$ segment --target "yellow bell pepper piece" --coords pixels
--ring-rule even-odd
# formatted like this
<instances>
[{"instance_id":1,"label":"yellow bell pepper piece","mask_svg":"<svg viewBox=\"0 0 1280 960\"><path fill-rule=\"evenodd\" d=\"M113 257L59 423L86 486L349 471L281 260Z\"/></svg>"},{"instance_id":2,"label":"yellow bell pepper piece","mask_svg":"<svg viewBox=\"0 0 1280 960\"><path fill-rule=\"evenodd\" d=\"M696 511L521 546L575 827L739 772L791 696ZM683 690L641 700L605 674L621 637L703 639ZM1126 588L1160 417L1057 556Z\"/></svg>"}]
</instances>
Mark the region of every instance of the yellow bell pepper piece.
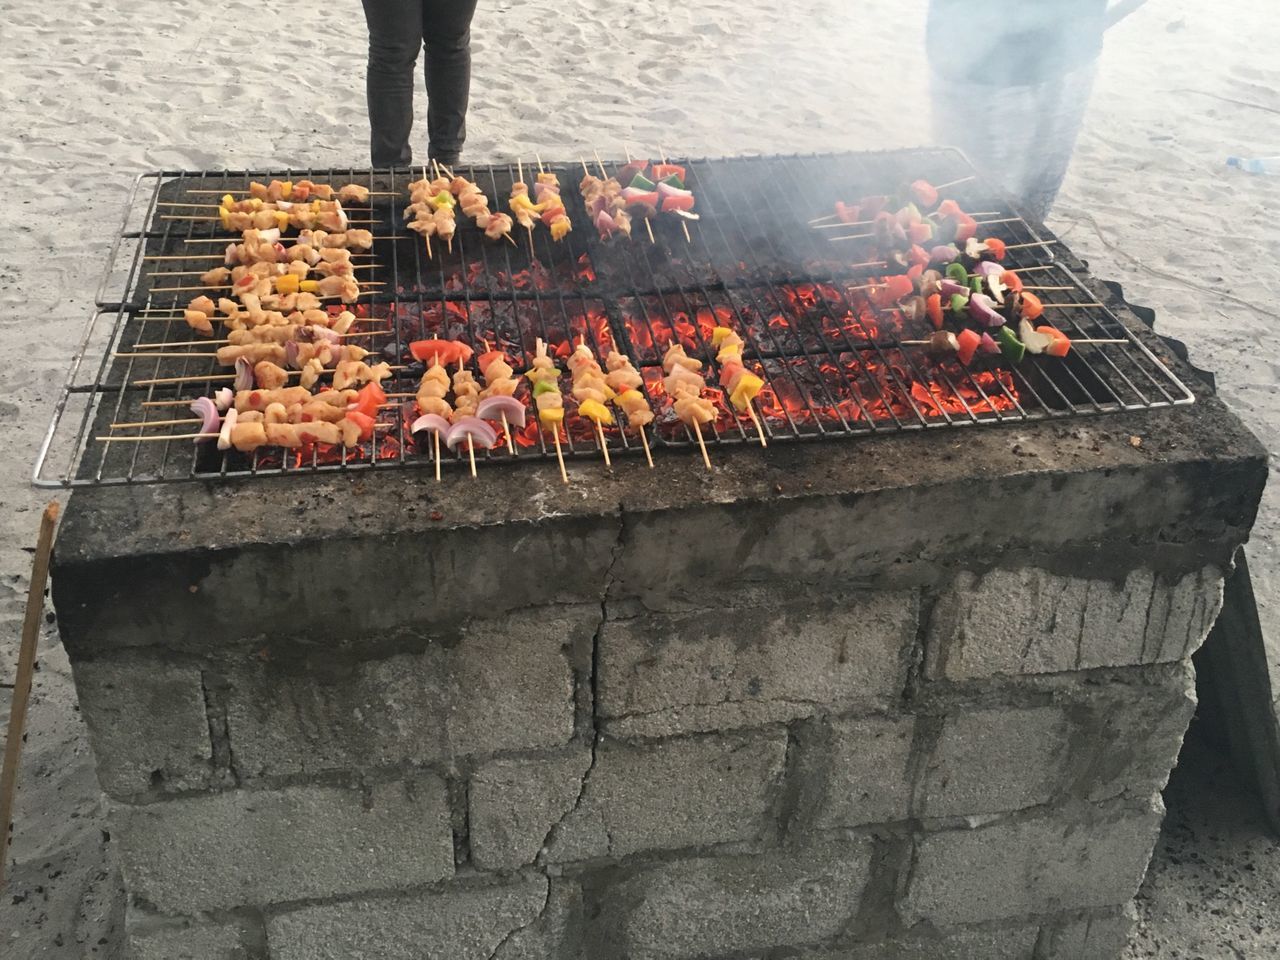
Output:
<instances>
[{"instance_id":1,"label":"yellow bell pepper piece","mask_svg":"<svg viewBox=\"0 0 1280 960\"><path fill-rule=\"evenodd\" d=\"M292 181L284 181L281 185L281 198L287 201L291 199L293 189L293 185Z\"/></svg>"},{"instance_id":2,"label":"yellow bell pepper piece","mask_svg":"<svg viewBox=\"0 0 1280 960\"><path fill-rule=\"evenodd\" d=\"M642 393L635 389L628 389L617 396L616 401L619 406L625 407L626 404L637 400L647 403Z\"/></svg>"},{"instance_id":3,"label":"yellow bell pepper piece","mask_svg":"<svg viewBox=\"0 0 1280 960\"><path fill-rule=\"evenodd\" d=\"M432 198L432 205L437 209L446 208L452 208L455 204L455 199L452 194L446 191L441 191Z\"/></svg>"},{"instance_id":4,"label":"yellow bell pepper piece","mask_svg":"<svg viewBox=\"0 0 1280 960\"><path fill-rule=\"evenodd\" d=\"M299 286L300 292L317 293L318 291L318 282L314 280L301 280Z\"/></svg>"},{"instance_id":5,"label":"yellow bell pepper piece","mask_svg":"<svg viewBox=\"0 0 1280 960\"><path fill-rule=\"evenodd\" d=\"M225 194L221 197L220 206L227 208L233 208L236 202L231 194Z\"/></svg>"},{"instance_id":6,"label":"yellow bell pepper piece","mask_svg":"<svg viewBox=\"0 0 1280 960\"><path fill-rule=\"evenodd\" d=\"M290 273L275 278L275 288L277 292L283 295L299 293L300 287L300 278L295 274Z\"/></svg>"},{"instance_id":7,"label":"yellow bell pepper piece","mask_svg":"<svg viewBox=\"0 0 1280 960\"><path fill-rule=\"evenodd\" d=\"M251 198L251 212L257 212L264 208L264 202L259 198Z\"/></svg>"},{"instance_id":8,"label":"yellow bell pepper piece","mask_svg":"<svg viewBox=\"0 0 1280 960\"><path fill-rule=\"evenodd\" d=\"M580 403L578 410L579 415L600 424L609 425L614 424L614 418L608 409L598 402L592 399L587 399Z\"/></svg>"},{"instance_id":9,"label":"yellow bell pepper piece","mask_svg":"<svg viewBox=\"0 0 1280 960\"><path fill-rule=\"evenodd\" d=\"M564 416L564 408L548 408L539 411L538 414L541 425L546 428L557 426L563 422Z\"/></svg>"},{"instance_id":10,"label":"yellow bell pepper piece","mask_svg":"<svg viewBox=\"0 0 1280 960\"><path fill-rule=\"evenodd\" d=\"M718 326L714 328L711 340L712 346L718 348L723 341L732 333L732 329L722 326Z\"/></svg>"},{"instance_id":11,"label":"yellow bell pepper piece","mask_svg":"<svg viewBox=\"0 0 1280 960\"><path fill-rule=\"evenodd\" d=\"M559 241L571 231L571 224L567 217L553 221L550 227L551 236L554 241Z\"/></svg>"},{"instance_id":12,"label":"yellow bell pepper piece","mask_svg":"<svg viewBox=\"0 0 1280 960\"><path fill-rule=\"evenodd\" d=\"M279 230L284 231L288 229L290 225L290 219L288 213L278 210L274 212L275 221Z\"/></svg>"},{"instance_id":13,"label":"yellow bell pepper piece","mask_svg":"<svg viewBox=\"0 0 1280 960\"><path fill-rule=\"evenodd\" d=\"M230 212L224 207L219 207L219 215L223 228L228 231L231 231Z\"/></svg>"},{"instance_id":14,"label":"yellow bell pepper piece","mask_svg":"<svg viewBox=\"0 0 1280 960\"><path fill-rule=\"evenodd\" d=\"M739 410L746 410L750 403L765 385L760 378L749 372L743 372L730 398L732 405Z\"/></svg>"}]
</instances>

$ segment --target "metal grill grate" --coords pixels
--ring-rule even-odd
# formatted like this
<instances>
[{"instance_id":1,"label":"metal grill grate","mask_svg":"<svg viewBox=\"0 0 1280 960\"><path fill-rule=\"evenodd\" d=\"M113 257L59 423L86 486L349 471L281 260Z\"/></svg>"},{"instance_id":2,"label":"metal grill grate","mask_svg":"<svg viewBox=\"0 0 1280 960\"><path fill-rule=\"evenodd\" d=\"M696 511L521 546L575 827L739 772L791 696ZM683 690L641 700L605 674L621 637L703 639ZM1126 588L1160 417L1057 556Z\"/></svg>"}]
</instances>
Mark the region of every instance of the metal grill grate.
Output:
<instances>
[{"instance_id":1,"label":"metal grill grate","mask_svg":"<svg viewBox=\"0 0 1280 960\"><path fill-rule=\"evenodd\" d=\"M697 160L685 163L702 218L686 236L670 217L658 218L652 245L637 222L634 239L601 242L589 225L576 188L583 166L555 163L575 230L559 245L541 228L530 237L517 227L514 244L493 244L461 217L451 253L438 248L433 259L400 219L412 173L363 170L160 172L138 177L96 301L36 465L35 483L46 486L153 482L432 465L429 450L418 450L398 409L383 411L384 428L360 449L299 453L268 448L247 456L180 439L144 443L100 441L95 437L184 433L192 428L161 423L187 418L186 403L230 379L194 340L180 313L198 292L166 289L199 284L198 279L154 275L216 267L229 237L215 220L179 219L202 214L171 204L216 203L220 192L243 194L249 180L308 177L323 184L361 183L376 193L368 208L348 211L378 237L362 279L382 282L350 309L387 332L371 339L399 369L387 392L412 395L420 375L406 354L410 340L435 336L500 347L524 370L539 336L563 352L584 336L601 358L614 345L639 368L657 418L648 435L650 447L689 448L694 439L672 413L661 388L661 355L674 338L716 372L709 334L716 323L734 327L746 341L745 364L767 382L757 404L770 442L1099 414L1193 403L1190 390L1103 305L1058 310L1052 320L1072 337L1115 339L1123 343L1081 345L1066 358L1030 357L1017 366L940 361L899 342L928 336L927 326L875 305L857 288L876 275L872 241L833 241L806 222L829 211L835 199L893 191L905 172L938 183L973 177L947 193L965 209L995 212L983 234L1028 247L1010 251L1005 263L1055 291L1043 299L1062 304L1093 304L1095 296L1058 254L1066 249L1015 213L953 150ZM710 446L757 441L755 424L717 399L718 418L705 434ZM509 455L504 445L483 454L491 462L554 459L554 451L531 420ZM486 191L495 210L503 209L517 170L510 165L457 170ZM596 435L567 398L565 453L571 458L599 457ZM638 435L613 428L605 434L613 456L639 451ZM163 345L145 357L136 343Z\"/></svg>"}]
</instances>

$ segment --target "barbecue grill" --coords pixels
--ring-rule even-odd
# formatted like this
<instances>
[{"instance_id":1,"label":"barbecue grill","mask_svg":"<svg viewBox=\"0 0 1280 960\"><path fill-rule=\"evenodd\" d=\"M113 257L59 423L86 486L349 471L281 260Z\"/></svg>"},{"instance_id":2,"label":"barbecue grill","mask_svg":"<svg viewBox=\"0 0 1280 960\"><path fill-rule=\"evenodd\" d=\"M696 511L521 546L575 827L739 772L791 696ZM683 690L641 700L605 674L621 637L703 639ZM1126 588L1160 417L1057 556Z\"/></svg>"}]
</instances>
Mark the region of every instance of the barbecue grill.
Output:
<instances>
[{"instance_id":1,"label":"barbecue grill","mask_svg":"<svg viewBox=\"0 0 1280 960\"><path fill-rule=\"evenodd\" d=\"M756 402L768 442L839 439L904 431L993 425L1191 404L1194 394L1082 279L1083 267L1051 232L1023 217L953 149L867 154L798 155L685 161L701 219L684 233L675 217L654 220L654 243L638 228L633 238L602 242L590 226L575 186L584 169L580 163L554 163L575 230L555 244L544 229L495 245L462 218L450 252L437 241L432 259L400 217L417 170L160 171L136 179L89 321L37 460L34 482L45 487L224 479L331 471L434 466L430 447L416 444L402 410L383 410L383 426L362 448L300 451L265 448L249 456L180 438L133 442L128 437L186 435L189 401L231 381L182 320L182 309L197 293L195 275L218 264L229 237L211 210L222 192L243 195L249 180L310 178L323 184L361 183L374 192L367 207L348 211L377 237L361 282L375 281L350 309L386 332L360 341L397 367L387 393L413 395L422 371L408 355L408 342L430 336L504 349L519 371L528 367L538 337L564 357L581 337L602 357L613 347L632 358L657 417L647 436L652 450L697 448L693 437L673 415L662 391L662 354L674 339L714 370L711 328L730 325L744 338L746 365L767 382ZM994 222L982 231L1013 246L1004 263L1054 290L1052 322L1073 338L1121 341L1080 345L1065 358L1029 357L1015 366L996 358L966 367L902 343L928 336L931 328L873 303L860 288L880 273L872 240L834 240L807 224L842 198L895 191L905 176L957 184L946 195ZM477 454L486 467L555 460L555 449L531 416L510 454L504 445ZM720 402L717 420L703 432L709 449L759 440L753 420ZM597 434L567 398L565 455L572 459L600 457ZM513 165L459 168L502 210L518 171ZM603 432L612 457L639 453L639 436L615 426ZM466 463L466 454L446 457L446 469ZM190 271L191 278L155 276Z\"/></svg>"}]
</instances>

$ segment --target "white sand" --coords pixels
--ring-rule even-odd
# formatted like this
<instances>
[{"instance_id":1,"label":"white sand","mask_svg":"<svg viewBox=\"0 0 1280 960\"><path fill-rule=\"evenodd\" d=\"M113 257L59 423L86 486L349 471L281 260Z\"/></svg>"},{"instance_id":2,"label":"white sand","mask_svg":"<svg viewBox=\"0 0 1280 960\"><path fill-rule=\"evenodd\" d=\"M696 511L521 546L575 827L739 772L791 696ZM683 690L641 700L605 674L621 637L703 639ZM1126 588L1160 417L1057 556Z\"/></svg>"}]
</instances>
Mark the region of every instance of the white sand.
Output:
<instances>
[{"instance_id":1,"label":"white sand","mask_svg":"<svg viewBox=\"0 0 1280 960\"><path fill-rule=\"evenodd\" d=\"M4 367L0 404L7 454L0 466L6 509L0 516L0 678L10 679L36 517L45 497L26 483L72 348L82 330L123 199L136 172L156 168L367 164L363 89L364 28L355 0L332 6L328 17L279 4L142 0L113 4L75 0L7 0L0 28L0 164L13 226L0 263L0 339L24 361ZM596 147L617 155L624 138L694 155L805 149L873 149L929 142L928 74L922 63L924 0L828 0L788 5L747 0L672 5L643 0L623 5L577 0L482 3L475 27L475 76L468 156L478 161L524 156L572 157ZM1230 5L1154 0L1110 34L1077 150L1051 223L1101 275L1124 282L1130 298L1158 309L1161 329L1189 340L1196 362L1219 372L1222 392L1267 444L1280 451L1280 257L1275 221L1280 179L1245 176L1222 166L1226 153L1280 154L1280 35L1269 0L1242 0ZM63 652L47 637L36 691L17 824L15 885L0 902L0 953L4 958L106 956L118 905L97 795ZM1158 864L1160 887L1132 955L1166 956L1151 945L1164 938L1190 956L1229 957L1228 935L1252 957L1276 941L1226 917L1209 924L1175 923L1176 903L1202 896L1175 865ZM1279 493L1271 491L1250 551L1272 634L1280 639ZM1258 897L1276 896L1275 867L1259 870ZM538 28L554 31L557 52L546 57ZM252 38L268 30L273 39L255 59ZM271 11L287 9L303 18L277 22ZM620 43L613 24L629 24Z\"/></svg>"}]
</instances>

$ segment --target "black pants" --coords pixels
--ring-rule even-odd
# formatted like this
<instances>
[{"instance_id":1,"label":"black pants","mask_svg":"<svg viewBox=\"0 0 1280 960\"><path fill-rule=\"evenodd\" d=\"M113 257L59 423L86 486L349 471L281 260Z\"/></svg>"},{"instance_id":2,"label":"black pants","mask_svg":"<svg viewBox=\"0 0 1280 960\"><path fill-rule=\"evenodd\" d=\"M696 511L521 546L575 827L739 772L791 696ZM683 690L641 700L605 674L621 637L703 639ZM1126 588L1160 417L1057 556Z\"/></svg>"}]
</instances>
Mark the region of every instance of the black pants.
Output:
<instances>
[{"instance_id":1,"label":"black pants","mask_svg":"<svg viewBox=\"0 0 1280 960\"><path fill-rule=\"evenodd\" d=\"M425 82L429 101L428 116L429 156L450 164L456 162L465 140L465 122L470 86L470 26L477 0L362 0L370 36L367 78L367 94L371 133L371 157L374 167L408 167L412 161L410 139L413 123L414 68L420 48L425 49Z\"/></svg>"}]
</instances>

